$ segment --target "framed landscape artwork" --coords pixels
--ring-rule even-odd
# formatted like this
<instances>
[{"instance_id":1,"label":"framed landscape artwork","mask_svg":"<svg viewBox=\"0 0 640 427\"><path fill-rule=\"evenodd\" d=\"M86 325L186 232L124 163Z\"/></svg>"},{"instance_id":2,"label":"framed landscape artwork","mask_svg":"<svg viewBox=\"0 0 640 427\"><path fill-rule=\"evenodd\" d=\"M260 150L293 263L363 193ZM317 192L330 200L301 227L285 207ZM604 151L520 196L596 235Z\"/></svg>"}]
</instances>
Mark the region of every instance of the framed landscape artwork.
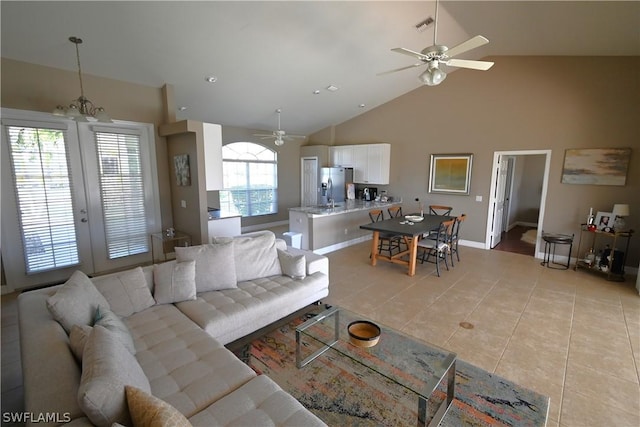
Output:
<instances>
[{"instance_id":1,"label":"framed landscape artwork","mask_svg":"<svg viewBox=\"0 0 640 427\"><path fill-rule=\"evenodd\" d=\"M577 184L600 185L623 186L626 184L627 173L631 152L631 148L608 148L604 149L566 149L565 154L564 165L562 175L562 183L569 184Z\"/></svg>"},{"instance_id":2,"label":"framed landscape artwork","mask_svg":"<svg viewBox=\"0 0 640 427\"><path fill-rule=\"evenodd\" d=\"M429 193L438 193L451 194L468 195L470 190L470 185L472 162L473 154L431 154L429 181Z\"/></svg>"}]
</instances>

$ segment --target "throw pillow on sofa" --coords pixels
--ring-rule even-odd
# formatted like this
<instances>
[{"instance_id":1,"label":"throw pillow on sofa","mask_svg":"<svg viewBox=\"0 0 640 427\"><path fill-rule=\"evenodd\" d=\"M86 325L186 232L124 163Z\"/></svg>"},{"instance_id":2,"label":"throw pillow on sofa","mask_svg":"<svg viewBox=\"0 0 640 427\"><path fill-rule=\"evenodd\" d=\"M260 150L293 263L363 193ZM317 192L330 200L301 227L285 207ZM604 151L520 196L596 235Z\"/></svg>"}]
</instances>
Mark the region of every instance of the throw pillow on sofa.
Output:
<instances>
[{"instance_id":1,"label":"throw pillow on sofa","mask_svg":"<svg viewBox=\"0 0 640 427\"><path fill-rule=\"evenodd\" d=\"M90 421L97 426L110 426L115 422L130 426L131 422L126 399L125 386L130 385L150 393L150 384L136 358L126 349L115 335L101 326L95 326L85 345L83 358L81 382L78 391L78 404Z\"/></svg>"},{"instance_id":2,"label":"throw pillow on sofa","mask_svg":"<svg viewBox=\"0 0 640 427\"><path fill-rule=\"evenodd\" d=\"M196 299L196 281L195 283L196 272L195 267L196 263L194 260L182 262L178 262L175 260L160 264L153 265L154 290L154 297L157 304L167 304Z\"/></svg>"},{"instance_id":3,"label":"throw pillow on sofa","mask_svg":"<svg viewBox=\"0 0 640 427\"><path fill-rule=\"evenodd\" d=\"M195 280L197 292L203 292L233 288L237 288L237 281L235 264L234 259L233 242L226 242L218 244L206 244L197 246L185 247L175 247L176 257L177 262L195 261Z\"/></svg>"},{"instance_id":4,"label":"throw pillow on sofa","mask_svg":"<svg viewBox=\"0 0 640 427\"><path fill-rule=\"evenodd\" d=\"M157 304L150 292L145 276L141 267L137 267L133 269L100 277L93 278L94 285L109 302L111 310L119 316L126 317Z\"/></svg>"},{"instance_id":5,"label":"throw pillow on sofa","mask_svg":"<svg viewBox=\"0 0 640 427\"><path fill-rule=\"evenodd\" d=\"M190 427L192 426L185 416L172 406L166 402L156 397L149 394L142 390L132 386L126 386L125 389L129 411L134 427Z\"/></svg>"},{"instance_id":6,"label":"throw pillow on sofa","mask_svg":"<svg viewBox=\"0 0 640 427\"><path fill-rule=\"evenodd\" d=\"M60 323L68 335L73 324L89 325L93 324L95 312L98 307L109 309L110 305L104 297L96 288L90 279L82 272L78 270L74 272L64 285L57 290L56 293L47 299L47 307L55 320Z\"/></svg>"},{"instance_id":7,"label":"throw pillow on sofa","mask_svg":"<svg viewBox=\"0 0 640 427\"><path fill-rule=\"evenodd\" d=\"M278 257L274 233L270 231L262 231L239 236L232 238L237 280L239 282L247 281L259 278L282 275L282 271ZM230 238L217 238L213 238L214 243L228 241Z\"/></svg>"},{"instance_id":8,"label":"throw pillow on sofa","mask_svg":"<svg viewBox=\"0 0 640 427\"><path fill-rule=\"evenodd\" d=\"M119 318L116 314L109 310L99 309L96 312L95 322L94 326L101 326L107 329L114 334L130 353L134 355L136 354L133 338L129 329L122 319Z\"/></svg>"},{"instance_id":9,"label":"throw pillow on sofa","mask_svg":"<svg viewBox=\"0 0 640 427\"><path fill-rule=\"evenodd\" d=\"M283 274L284 274L296 280L303 280L306 276L306 260L304 254L296 255L291 254L285 251L278 249L278 256L281 266Z\"/></svg>"}]
</instances>

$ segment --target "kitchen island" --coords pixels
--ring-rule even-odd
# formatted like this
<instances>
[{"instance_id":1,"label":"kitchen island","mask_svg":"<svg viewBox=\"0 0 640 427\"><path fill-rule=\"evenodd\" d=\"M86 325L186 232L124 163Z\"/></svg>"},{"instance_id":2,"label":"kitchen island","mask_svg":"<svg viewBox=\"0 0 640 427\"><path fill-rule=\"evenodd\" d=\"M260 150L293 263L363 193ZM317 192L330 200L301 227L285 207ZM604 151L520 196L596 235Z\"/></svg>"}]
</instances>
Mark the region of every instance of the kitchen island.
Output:
<instances>
[{"instance_id":1,"label":"kitchen island","mask_svg":"<svg viewBox=\"0 0 640 427\"><path fill-rule=\"evenodd\" d=\"M370 210L377 209L383 210L385 218L389 217L387 209L392 206L402 205L402 201L384 202L353 200L336 203L334 207L329 205L323 206L294 207L289 209L289 231L302 234L301 248L323 254L371 239L372 235L370 231L360 229L360 225L367 224L371 222L368 214Z\"/></svg>"}]
</instances>

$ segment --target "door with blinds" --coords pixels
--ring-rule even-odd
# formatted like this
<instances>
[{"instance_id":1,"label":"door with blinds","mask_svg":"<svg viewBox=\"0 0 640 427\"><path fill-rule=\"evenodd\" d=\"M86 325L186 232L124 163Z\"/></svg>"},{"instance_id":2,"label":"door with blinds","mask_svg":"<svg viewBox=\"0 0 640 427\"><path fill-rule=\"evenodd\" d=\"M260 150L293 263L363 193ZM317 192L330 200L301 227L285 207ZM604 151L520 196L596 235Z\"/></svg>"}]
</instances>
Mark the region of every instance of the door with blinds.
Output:
<instances>
[{"instance_id":1,"label":"door with blinds","mask_svg":"<svg viewBox=\"0 0 640 427\"><path fill-rule=\"evenodd\" d=\"M149 234L160 228L158 196L152 126L132 123L102 124L64 120L48 120L50 115L3 109L2 130L2 193L12 197L3 197L2 212L2 256L8 284L13 290L63 281L76 269L92 275L151 261Z\"/></svg>"}]
</instances>

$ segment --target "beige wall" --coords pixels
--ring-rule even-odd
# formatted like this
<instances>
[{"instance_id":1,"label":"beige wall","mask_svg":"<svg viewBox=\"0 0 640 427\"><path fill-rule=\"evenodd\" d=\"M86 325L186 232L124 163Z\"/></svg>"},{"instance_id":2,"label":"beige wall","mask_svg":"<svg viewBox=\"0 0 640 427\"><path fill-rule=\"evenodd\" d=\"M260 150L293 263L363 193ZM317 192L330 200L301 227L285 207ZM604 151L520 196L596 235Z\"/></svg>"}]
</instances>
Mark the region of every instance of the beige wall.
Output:
<instances>
[{"instance_id":1,"label":"beige wall","mask_svg":"<svg viewBox=\"0 0 640 427\"><path fill-rule=\"evenodd\" d=\"M83 82L86 96L104 108L113 119L154 124L156 132L155 138L158 169L162 228L172 225L172 219L167 161L167 149L165 139L157 135L157 126L163 122L162 109L163 105L161 89L83 74ZM68 104L80 95L79 85L77 72L62 70L1 58L1 94L0 103L1 107L44 112L50 112L59 104Z\"/></svg>"},{"instance_id":2,"label":"beige wall","mask_svg":"<svg viewBox=\"0 0 640 427\"><path fill-rule=\"evenodd\" d=\"M351 120L323 130L310 136L311 144L346 144L380 142L391 142L391 171L389 191L404 197L405 203L419 197L429 203L451 204L458 213L466 212L469 216L464 229L464 239L481 242L485 239L493 155L494 151L552 149L551 166L544 224L545 231L577 233L591 206L596 210L610 211L614 203L629 203L632 215L626 221L635 230L640 229L640 82L640 57L494 57L495 66L487 72L461 70L450 74L445 82L436 87L421 87ZM603 147L633 147L626 187L561 184L561 176L565 148L598 148ZM471 188L471 196L428 195L428 175L429 155L435 153L474 153ZM634 236L627 265L635 267L640 259L640 236ZM417 72L403 71L407 78L416 78ZM482 196L483 202L475 202L475 195Z\"/></svg>"}]
</instances>

